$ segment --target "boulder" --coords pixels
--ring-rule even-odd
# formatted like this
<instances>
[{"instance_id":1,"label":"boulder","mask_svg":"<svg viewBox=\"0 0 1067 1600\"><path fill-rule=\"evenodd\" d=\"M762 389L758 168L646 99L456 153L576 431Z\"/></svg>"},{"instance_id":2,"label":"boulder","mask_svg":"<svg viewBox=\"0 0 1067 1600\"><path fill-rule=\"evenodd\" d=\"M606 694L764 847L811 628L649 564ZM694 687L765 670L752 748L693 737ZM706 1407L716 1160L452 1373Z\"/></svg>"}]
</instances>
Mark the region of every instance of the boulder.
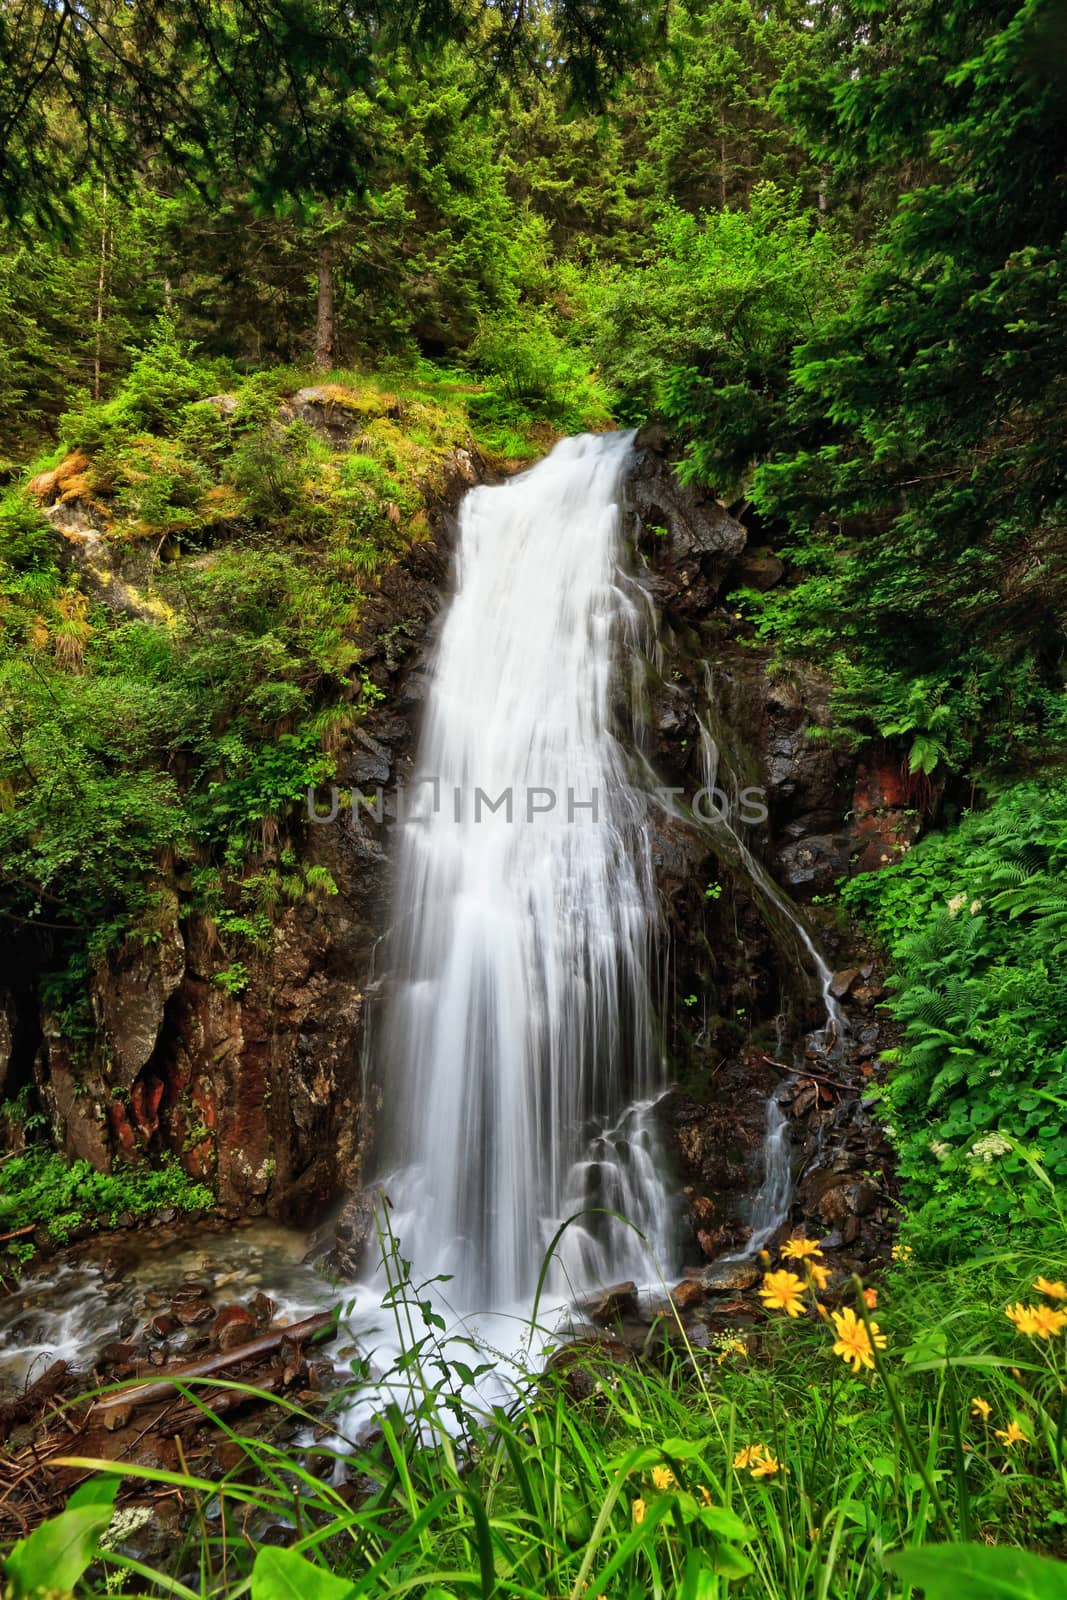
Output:
<instances>
[{"instance_id":1,"label":"boulder","mask_svg":"<svg viewBox=\"0 0 1067 1600\"><path fill-rule=\"evenodd\" d=\"M681 1312L689 1310L702 1302L705 1297L705 1290L703 1285L697 1278L682 1280L671 1292L671 1300L675 1309Z\"/></svg>"},{"instance_id":2,"label":"boulder","mask_svg":"<svg viewBox=\"0 0 1067 1600\"><path fill-rule=\"evenodd\" d=\"M238 1304L230 1304L221 1308L215 1316L211 1329L211 1339L222 1352L227 1352L257 1336L258 1326L256 1318L250 1310Z\"/></svg>"},{"instance_id":3,"label":"boulder","mask_svg":"<svg viewBox=\"0 0 1067 1600\"><path fill-rule=\"evenodd\" d=\"M97 970L94 985L97 1008L108 1037L108 1078L115 1088L129 1090L155 1050L163 1022L164 1007L181 982L185 969L185 946L175 919L167 922L154 943L128 936Z\"/></svg>"},{"instance_id":4,"label":"boulder","mask_svg":"<svg viewBox=\"0 0 1067 1600\"><path fill-rule=\"evenodd\" d=\"M763 1275L760 1266L755 1261L742 1260L738 1261L721 1261L713 1264L704 1271L699 1281L704 1291L711 1294L737 1294L753 1287Z\"/></svg>"},{"instance_id":5,"label":"boulder","mask_svg":"<svg viewBox=\"0 0 1067 1600\"><path fill-rule=\"evenodd\" d=\"M593 1324L602 1325L614 1322L622 1318L634 1316L637 1310L637 1288L635 1282L629 1281L611 1286L594 1295L578 1301L577 1307Z\"/></svg>"}]
</instances>

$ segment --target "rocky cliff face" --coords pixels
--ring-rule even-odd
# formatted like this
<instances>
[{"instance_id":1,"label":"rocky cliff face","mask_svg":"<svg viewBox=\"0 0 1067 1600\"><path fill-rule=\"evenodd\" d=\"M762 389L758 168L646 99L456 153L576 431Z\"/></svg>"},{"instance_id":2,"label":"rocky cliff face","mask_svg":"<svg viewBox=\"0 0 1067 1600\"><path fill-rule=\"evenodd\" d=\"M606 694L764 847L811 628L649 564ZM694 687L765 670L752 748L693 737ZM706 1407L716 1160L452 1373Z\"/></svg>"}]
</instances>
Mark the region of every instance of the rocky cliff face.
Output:
<instances>
[{"instance_id":1,"label":"rocky cliff face","mask_svg":"<svg viewBox=\"0 0 1067 1600\"><path fill-rule=\"evenodd\" d=\"M66 1019L42 1002L35 965L44 953L29 937L20 940L0 1009L0 1086L10 1094L30 1081L52 1125L57 1147L102 1169L171 1152L192 1177L214 1185L224 1214L271 1215L301 1224L319 1216L334 1197L359 1181L360 1064L365 1004L375 948L388 916L386 827L338 800L335 820L305 829L301 865L326 867L339 892L280 909L268 949L248 956L245 983L227 986L225 958L211 918L184 912L173 889L161 882L157 922L149 937L128 938L89 974L94 1030L72 1035ZM425 498L429 534L383 571L359 616L361 669L370 668L384 698L370 708L337 766L337 791L393 789L411 758L419 703L421 656L446 593L454 512L463 493L485 470L468 450L456 449ZM94 509L58 499L53 514L84 584L109 604L139 614L146 602L138 561L100 539ZM298 413L338 450L348 447L352 423L309 390L296 398Z\"/></svg>"},{"instance_id":2,"label":"rocky cliff face","mask_svg":"<svg viewBox=\"0 0 1067 1600\"><path fill-rule=\"evenodd\" d=\"M658 615L658 650L645 667L648 757L682 801L656 818L655 869L669 956L663 1035L678 1085L668 1110L681 1182L690 1201L696 1252L712 1258L739 1237L740 1201L757 1183L767 1098L778 1089L792 1116L803 1213L855 1239L854 1218L879 1212L885 1196L863 1188L858 1173L886 1155L860 1101L877 1050L876 977L856 970L844 987L860 994L845 1090L803 1073L805 1032L822 1021L812 981L790 929L759 894L742 859L686 810L706 780L709 736L736 782L762 792L767 821L745 835L752 853L800 900L825 892L840 874L892 858L913 836L913 799L896 763L874 750L857 760L814 734L827 724L826 687L806 671L773 676L728 603L733 587L778 582L782 568L774 554L749 550L746 529L713 498L680 490L659 440L641 439L627 498L627 529ZM388 920L388 826L341 803L334 821L306 828L303 864L327 867L339 893L280 912L270 951L250 960L246 987L235 993L217 980L224 964L210 918L180 915L177 897L165 895L155 938L122 944L91 976L96 1033L90 1043L71 1041L34 993L31 971L13 984L0 1014L0 1062L28 1061L60 1147L101 1167L173 1151L191 1175L214 1183L223 1211L310 1222L360 1181L363 1140L374 1110L361 1104L361 1054L367 1002L374 986L374 951ZM371 666L386 698L369 711L339 762L337 790L391 791L410 768L421 696L422 662L447 589L452 518L458 499L483 469L458 450L427 509L431 535L386 570L362 617L362 663ZM822 933L832 959L843 965L849 938L831 924ZM302 414L343 448L310 400ZM131 587L114 574L124 605Z\"/></svg>"},{"instance_id":3,"label":"rocky cliff face","mask_svg":"<svg viewBox=\"0 0 1067 1600\"><path fill-rule=\"evenodd\" d=\"M787 1140L797 1178L794 1217L845 1247L877 1256L892 1221L888 1187L873 1186L863 1173L890 1170L891 1158L865 1092L877 1071L879 1031L873 1008L881 994L877 972L850 931L811 903L843 876L897 859L918 833L917 796L898 759L886 751L845 752L824 736L830 725L827 684L806 668L772 672L766 652L753 647L745 624L729 603L733 589L778 583L785 569L771 551L749 549L746 529L712 498L679 490L659 438L642 436L628 499L630 539L646 570L658 617L658 652L648 671L649 756L661 780L679 795L675 810L656 817L656 878L670 958L663 1016L664 1040L677 1082L666 1112L699 1255L712 1258L743 1240L746 1200L759 1184L768 1099L775 1095L789 1120ZM849 1035L822 1058L809 1037L826 1020L818 983L791 919L761 888L745 850L797 906L829 963L846 969L835 978L835 994L849 1017ZM731 829L708 828L692 815L692 800L709 781L718 784ZM766 817L747 825L737 803L743 789Z\"/></svg>"}]
</instances>

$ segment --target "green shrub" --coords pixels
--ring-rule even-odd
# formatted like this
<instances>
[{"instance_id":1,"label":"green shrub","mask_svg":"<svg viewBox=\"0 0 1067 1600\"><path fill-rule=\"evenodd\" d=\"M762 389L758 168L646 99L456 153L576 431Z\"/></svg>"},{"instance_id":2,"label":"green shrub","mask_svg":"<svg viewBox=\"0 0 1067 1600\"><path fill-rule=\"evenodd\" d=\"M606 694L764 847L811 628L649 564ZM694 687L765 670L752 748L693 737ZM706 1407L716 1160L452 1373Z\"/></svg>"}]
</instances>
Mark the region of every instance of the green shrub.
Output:
<instances>
[{"instance_id":1,"label":"green shrub","mask_svg":"<svg viewBox=\"0 0 1067 1600\"><path fill-rule=\"evenodd\" d=\"M932 1248L958 1252L984 1243L991 1229L1014 1223L1039 1232L1050 1225L1049 1191L1033 1174L1038 1161L1058 1189L1067 1191L1067 1003L1060 978L1067 947L1067 788L1062 783L1043 788L1020 785L1001 794L986 811L967 816L955 829L923 840L901 864L855 879L842 890L844 905L871 918L893 961L889 1010L903 1028L903 1043L882 1099L900 1151L900 1166L917 1225Z\"/></svg>"}]
</instances>

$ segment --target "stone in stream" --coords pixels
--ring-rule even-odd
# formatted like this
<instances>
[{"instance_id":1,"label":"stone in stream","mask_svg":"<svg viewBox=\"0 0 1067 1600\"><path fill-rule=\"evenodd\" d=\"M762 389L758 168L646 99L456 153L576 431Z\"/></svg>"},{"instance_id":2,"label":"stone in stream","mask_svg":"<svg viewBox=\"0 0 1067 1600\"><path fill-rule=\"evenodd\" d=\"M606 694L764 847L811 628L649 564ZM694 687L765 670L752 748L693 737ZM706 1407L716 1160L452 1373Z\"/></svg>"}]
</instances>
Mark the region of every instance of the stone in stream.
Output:
<instances>
[{"instance_id":1,"label":"stone in stream","mask_svg":"<svg viewBox=\"0 0 1067 1600\"><path fill-rule=\"evenodd\" d=\"M149 1327L152 1333L160 1338L167 1338L176 1332L181 1324L176 1317L169 1313L159 1313L150 1320Z\"/></svg>"},{"instance_id":2,"label":"stone in stream","mask_svg":"<svg viewBox=\"0 0 1067 1600\"><path fill-rule=\"evenodd\" d=\"M724 1261L713 1264L705 1270L699 1281L705 1292L715 1294L738 1293L753 1287L761 1278L761 1269L756 1263L749 1261Z\"/></svg>"},{"instance_id":3,"label":"stone in stream","mask_svg":"<svg viewBox=\"0 0 1067 1600\"><path fill-rule=\"evenodd\" d=\"M272 1320L277 1310L277 1303L261 1291L257 1291L251 1302L251 1309L259 1325L268 1325Z\"/></svg>"},{"instance_id":4,"label":"stone in stream","mask_svg":"<svg viewBox=\"0 0 1067 1600\"><path fill-rule=\"evenodd\" d=\"M203 1301L212 1291L211 1284L201 1281L186 1281L179 1285L172 1293L172 1302L193 1301Z\"/></svg>"},{"instance_id":5,"label":"stone in stream","mask_svg":"<svg viewBox=\"0 0 1067 1600\"><path fill-rule=\"evenodd\" d=\"M128 1366L133 1362L138 1353L136 1346L132 1344L123 1342L113 1342L108 1344L100 1351L99 1360L102 1364L109 1366L123 1367Z\"/></svg>"},{"instance_id":6,"label":"stone in stream","mask_svg":"<svg viewBox=\"0 0 1067 1600\"><path fill-rule=\"evenodd\" d=\"M637 1312L637 1287L635 1282L628 1281L607 1288L592 1296L577 1302L577 1308L594 1323L601 1325L615 1321L623 1317L632 1316Z\"/></svg>"},{"instance_id":7,"label":"stone in stream","mask_svg":"<svg viewBox=\"0 0 1067 1600\"><path fill-rule=\"evenodd\" d=\"M207 1300L189 1299L191 1300L175 1300L172 1304L173 1314L184 1327L203 1323L211 1319L215 1310Z\"/></svg>"},{"instance_id":8,"label":"stone in stream","mask_svg":"<svg viewBox=\"0 0 1067 1600\"><path fill-rule=\"evenodd\" d=\"M681 1281L671 1292L671 1299L675 1308L680 1311L688 1310L702 1302L705 1297L705 1288L699 1279L692 1278Z\"/></svg>"},{"instance_id":9,"label":"stone in stream","mask_svg":"<svg viewBox=\"0 0 1067 1600\"><path fill-rule=\"evenodd\" d=\"M258 1330L257 1321L253 1313L243 1306L236 1304L231 1304L221 1308L215 1317L211 1330L211 1339L222 1352L227 1352L257 1336Z\"/></svg>"}]
</instances>

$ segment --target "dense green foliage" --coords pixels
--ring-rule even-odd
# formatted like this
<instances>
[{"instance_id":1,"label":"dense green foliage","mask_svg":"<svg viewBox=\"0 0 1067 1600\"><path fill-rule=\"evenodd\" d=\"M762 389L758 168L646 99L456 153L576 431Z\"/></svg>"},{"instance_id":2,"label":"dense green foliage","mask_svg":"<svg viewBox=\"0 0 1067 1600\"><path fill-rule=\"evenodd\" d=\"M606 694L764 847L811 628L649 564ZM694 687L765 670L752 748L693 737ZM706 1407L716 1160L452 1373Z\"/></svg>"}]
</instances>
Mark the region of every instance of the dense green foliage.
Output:
<instances>
[{"instance_id":1,"label":"dense green foliage","mask_svg":"<svg viewBox=\"0 0 1067 1600\"><path fill-rule=\"evenodd\" d=\"M903 1025L903 1041L885 1095L924 1248L957 1252L985 1244L996 1225L1009 1222L1036 1238L1054 1223L1047 1184L1034 1176L1037 1163L1060 1190L1067 1189L1067 1064L1061 972L1067 945L1067 791L1061 785L1009 789L986 811L969 816L953 831L925 839L899 865L853 880L842 893L846 905L870 914L893 959L893 1014Z\"/></svg>"},{"instance_id":2,"label":"dense green foliage","mask_svg":"<svg viewBox=\"0 0 1067 1600\"><path fill-rule=\"evenodd\" d=\"M0 1231L20 1234L32 1225L47 1233L56 1244L64 1244L74 1235L98 1226L113 1227L120 1218L146 1219L159 1209L194 1213L211 1208L214 1198L210 1188L192 1182L175 1161L150 1171L135 1169L108 1174L96 1170L85 1160L69 1162L57 1154L34 1146L23 1153L6 1157L0 1167L3 1188L0 1197ZM7 1254L17 1260L33 1250L24 1240L12 1243Z\"/></svg>"}]
</instances>

